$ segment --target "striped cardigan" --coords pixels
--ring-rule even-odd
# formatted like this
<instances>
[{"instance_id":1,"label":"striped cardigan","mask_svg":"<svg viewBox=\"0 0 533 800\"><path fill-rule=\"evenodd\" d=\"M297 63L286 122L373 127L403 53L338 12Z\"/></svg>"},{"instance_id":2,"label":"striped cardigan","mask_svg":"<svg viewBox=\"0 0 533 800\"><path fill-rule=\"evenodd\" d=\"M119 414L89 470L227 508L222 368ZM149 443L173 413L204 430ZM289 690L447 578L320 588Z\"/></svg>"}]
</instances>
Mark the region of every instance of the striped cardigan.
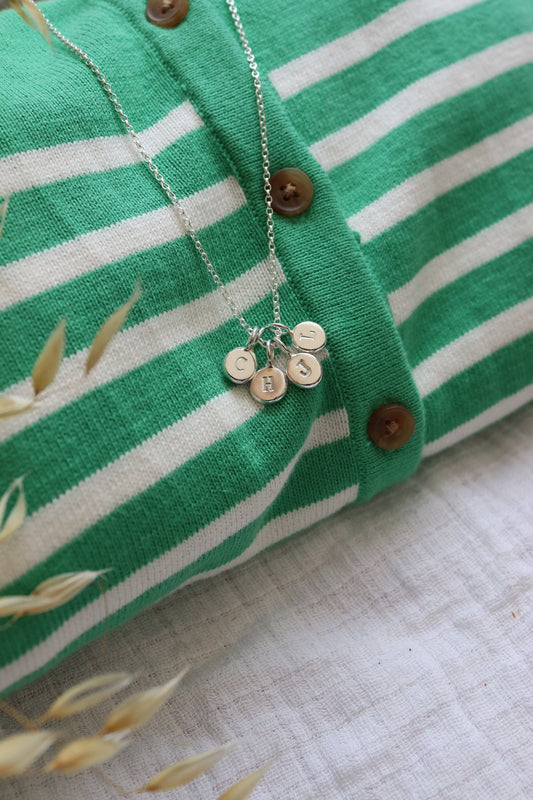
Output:
<instances>
[{"instance_id":1,"label":"striped cardigan","mask_svg":"<svg viewBox=\"0 0 533 800\"><path fill-rule=\"evenodd\" d=\"M533 5L527 0L325 0L321 3L239 0L239 10L263 78L272 172L289 165L304 170L314 182L314 202L300 217L275 217L282 316L287 325L313 318L329 335L321 385L307 392L293 388L280 403L259 407L245 387L230 384L221 368L226 351L246 342L166 198L138 157L94 74L57 40L53 51L11 11L0 13L0 196L11 198L0 248L0 389L7 394L29 395L31 367L59 318L67 317L67 348L57 378L32 411L0 420L0 496L23 473L29 515L18 532L0 545L1 594L26 594L48 577L70 571L107 569L105 599L96 584L56 610L20 619L0 634L0 692L5 692L40 673L70 652L187 582L226 569L351 503L360 502L414 473L422 460L511 412L533 396ZM42 8L62 32L90 54L111 82L141 139L186 207L216 268L250 323L261 325L271 320L260 140L250 71L224 0L192 0L186 20L172 29L156 28L145 19L144 0L50 0ZM416 417L415 435L398 451L381 450L367 436L367 421L374 410L388 401L402 403ZM96 368L84 378L87 349L102 322L129 296L139 275L145 291Z\"/></svg>"}]
</instances>

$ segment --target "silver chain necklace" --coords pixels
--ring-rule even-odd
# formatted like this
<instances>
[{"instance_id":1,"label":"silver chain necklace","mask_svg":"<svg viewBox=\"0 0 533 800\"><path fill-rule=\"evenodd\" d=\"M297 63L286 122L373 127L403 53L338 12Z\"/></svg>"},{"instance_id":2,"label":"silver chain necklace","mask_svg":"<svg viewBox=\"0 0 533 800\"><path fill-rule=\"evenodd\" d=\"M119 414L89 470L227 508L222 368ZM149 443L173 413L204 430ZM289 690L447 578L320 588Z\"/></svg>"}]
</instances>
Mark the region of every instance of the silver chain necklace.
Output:
<instances>
[{"instance_id":1,"label":"silver chain necklace","mask_svg":"<svg viewBox=\"0 0 533 800\"><path fill-rule=\"evenodd\" d=\"M299 323L292 329L281 322L279 291L280 278L275 247L268 141L262 88L257 64L243 28L234 0L226 0L251 70L256 97L260 128L269 253L267 261L271 280L274 321L262 327L249 325L212 264L184 207L144 147L105 75L89 56L69 40L44 16L45 21L51 32L89 67L99 81L137 149L139 155L163 190L183 221L187 233L191 238L200 257L231 310L233 316L249 335L245 346L230 350L224 361L225 373L236 384L250 383L251 395L260 402L269 403L280 400L286 393L289 381L300 387L312 388L320 382L322 375L321 364L313 354L323 348L326 342L325 332L317 323L306 321ZM254 349L258 344L266 349L267 365L259 370ZM283 368L273 365L276 348L287 357ZM290 346L283 341L282 336L290 337ZM262 338L266 332L271 338Z\"/></svg>"}]
</instances>

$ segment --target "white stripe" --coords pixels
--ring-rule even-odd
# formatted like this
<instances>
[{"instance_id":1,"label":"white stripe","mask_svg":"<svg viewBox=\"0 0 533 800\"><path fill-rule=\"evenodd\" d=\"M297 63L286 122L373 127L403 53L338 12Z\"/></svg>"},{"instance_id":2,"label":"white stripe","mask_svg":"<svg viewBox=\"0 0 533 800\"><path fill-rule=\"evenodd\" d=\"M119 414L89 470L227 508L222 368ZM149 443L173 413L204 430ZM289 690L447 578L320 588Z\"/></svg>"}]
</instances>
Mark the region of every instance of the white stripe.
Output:
<instances>
[{"instance_id":1,"label":"white stripe","mask_svg":"<svg viewBox=\"0 0 533 800\"><path fill-rule=\"evenodd\" d=\"M409 317L415 309L434 293L484 264L501 256L533 237L533 203L532 203L474 235L437 256L423 266L413 279L390 294L388 298L395 323L399 325Z\"/></svg>"},{"instance_id":2,"label":"white stripe","mask_svg":"<svg viewBox=\"0 0 533 800\"><path fill-rule=\"evenodd\" d=\"M134 600L152 587L156 586L197 560L200 555L211 550L258 517L271 505L290 477L301 455L312 447L322 443L348 437L349 431L346 410L327 413L314 421L307 441L287 467L263 489L236 506L221 517L150 563L140 568L121 583L108 590L103 597L99 597L77 612L44 641L4 668L0 673L0 691L26 675L42 667L71 641L90 629L105 618L106 614L112 614ZM327 515L341 507L340 501L355 499L356 487L338 495L336 503L323 502L313 506L319 515L323 507ZM281 524L279 528L280 536L285 537L300 530L299 526L302 518L310 524L319 521L320 515L313 519L297 514L292 519L297 526L294 531ZM286 515L289 522L292 516Z\"/></svg>"},{"instance_id":3,"label":"white stripe","mask_svg":"<svg viewBox=\"0 0 533 800\"><path fill-rule=\"evenodd\" d=\"M421 26L482 2L482 0L415 0L406 0L360 28L297 58L270 72L268 76L282 99L286 99L311 86L368 58L392 42L415 30Z\"/></svg>"},{"instance_id":4,"label":"white stripe","mask_svg":"<svg viewBox=\"0 0 533 800\"><path fill-rule=\"evenodd\" d=\"M456 375L505 346L533 331L533 297L532 297L495 316L456 339L421 362L413 371L413 376L422 398L441 386Z\"/></svg>"},{"instance_id":5,"label":"white stripe","mask_svg":"<svg viewBox=\"0 0 533 800\"><path fill-rule=\"evenodd\" d=\"M325 170L330 170L356 156L405 122L435 105L476 87L497 76L532 61L533 33L527 33L504 41L419 79L361 118L310 146L311 152Z\"/></svg>"},{"instance_id":6,"label":"white stripe","mask_svg":"<svg viewBox=\"0 0 533 800\"><path fill-rule=\"evenodd\" d=\"M2 420L0 427L0 443L97 388L117 379L147 362L195 338L214 330L231 318L231 311L219 293L214 291L195 300L119 331L110 345L109 358L104 357L88 375L84 377L84 367L89 348L82 349L63 360L53 385L36 403L31 411ZM268 264L265 260L227 284L227 288L239 308L246 309L258 302L270 293ZM4 390L6 395L31 397L33 392L30 377ZM286 281L279 265L281 286Z\"/></svg>"},{"instance_id":7,"label":"white stripe","mask_svg":"<svg viewBox=\"0 0 533 800\"><path fill-rule=\"evenodd\" d=\"M13 154L0 159L0 194L8 195L31 188L74 177L138 163L141 159L128 133L76 141ZM186 101L152 126L138 133L139 137L148 154L154 156L184 135L203 126L203 122L189 101Z\"/></svg>"},{"instance_id":8,"label":"white stripe","mask_svg":"<svg viewBox=\"0 0 533 800\"><path fill-rule=\"evenodd\" d=\"M248 560L255 555L296 532L304 530L319 521L325 519L356 500L358 492L358 485L353 485L342 491L325 499L287 513L273 519L263 527L248 548L235 558L217 568L193 576L182 584L180 588L205 578L213 576L236 566Z\"/></svg>"},{"instance_id":9,"label":"white stripe","mask_svg":"<svg viewBox=\"0 0 533 800\"><path fill-rule=\"evenodd\" d=\"M359 231L363 240L367 242L421 209L440 196L526 151L532 147L533 137L533 115L531 115L468 148L428 168L406 180L346 220L352 230Z\"/></svg>"},{"instance_id":10,"label":"white stripe","mask_svg":"<svg viewBox=\"0 0 533 800\"><path fill-rule=\"evenodd\" d=\"M0 310L4 309L54 287L135 253L142 252L187 235L183 222L170 204L155 210L82 235L43 251L31 254L0 269ZM246 201L240 186L232 176L186 198L183 203L197 231L213 224L229 215L244 205ZM198 269L205 269L199 261Z\"/></svg>"},{"instance_id":11,"label":"white stripe","mask_svg":"<svg viewBox=\"0 0 533 800\"><path fill-rule=\"evenodd\" d=\"M492 406L477 416L428 444L423 449L422 456L427 457L435 454L464 439L510 414L533 399L533 383L523 389Z\"/></svg>"}]
</instances>

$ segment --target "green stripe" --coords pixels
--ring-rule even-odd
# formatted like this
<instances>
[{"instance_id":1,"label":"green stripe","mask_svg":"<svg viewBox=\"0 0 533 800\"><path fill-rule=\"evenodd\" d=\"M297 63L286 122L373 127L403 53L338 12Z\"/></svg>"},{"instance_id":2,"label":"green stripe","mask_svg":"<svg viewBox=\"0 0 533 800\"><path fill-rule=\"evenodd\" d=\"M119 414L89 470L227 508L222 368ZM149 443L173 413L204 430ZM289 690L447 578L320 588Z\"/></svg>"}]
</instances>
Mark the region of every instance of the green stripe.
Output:
<instances>
[{"instance_id":1,"label":"green stripe","mask_svg":"<svg viewBox=\"0 0 533 800\"><path fill-rule=\"evenodd\" d=\"M520 267L525 263L533 263L533 237L521 245L459 278L436 292L417 308L399 329L408 354L410 364L414 367L440 349L469 331L531 296L531 276ZM425 336L419 336L422 329Z\"/></svg>"},{"instance_id":2,"label":"green stripe","mask_svg":"<svg viewBox=\"0 0 533 800\"><path fill-rule=\"evenodd\" d=\"M498 403L504 398L513 395L533 382L533 332L498 350L489 356L458 374L423 399L427 416L427 430L426 441L430 443L472 419ZM449 409L453 409L453 413L449 414Z\"/></svg>"},{"instance_id":3,"label":"green stripe","mask_svg":"<svg viewBox=\"0 0 533 800\"><path fill-rule=\"evenodd\" d=\"M450 248L533 201L533 185L530 178L533 168L533 148L438 197L427 205L362 246L362 250L373 265L387 294L410 281L426 263Z\"/></svg>"},{"instance_id":4,"label":"green stripe","mask_svg":"<svg viewBox=\"0 0 533 800\"><path fill-rule=\"evenodd\" d=\"M341 206L346 217L359 211L407 179L473 145L533 113L533 63L505 73L455 97L440 103L413 117L380 139L376 143L354 158L328 172L339 194ZM510 191L516 193L515 187L511 184Z\"/></svg>"}]
</instances>

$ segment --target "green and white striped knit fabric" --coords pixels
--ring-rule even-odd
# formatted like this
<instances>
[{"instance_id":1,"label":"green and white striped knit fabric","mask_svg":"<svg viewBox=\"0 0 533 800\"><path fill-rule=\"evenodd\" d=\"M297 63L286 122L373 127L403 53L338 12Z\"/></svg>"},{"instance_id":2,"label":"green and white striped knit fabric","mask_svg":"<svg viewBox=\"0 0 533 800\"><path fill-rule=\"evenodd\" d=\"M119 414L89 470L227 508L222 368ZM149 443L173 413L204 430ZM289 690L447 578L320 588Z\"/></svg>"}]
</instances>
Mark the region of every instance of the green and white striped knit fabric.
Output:
<instances>
[{"instance_id":1,"label":"green and white striped knit fabric","mask_svg":"<svg viewBox=\"0 0 533 800\"><path fill-rule=\"evenodd\" d=\"M21 619L0 634L0 691L8 691L184 583L234 565L350 503L363 501L415 471L423 455L432 454L507 414L533 397L533 4L528 0L325 0L321 3L239 0L239 10L263 77L272 171L297 166L311 176L316 194L308 211L298 217L275 217L277 248L284 278L280 291L283 321L291 325L314 318L329 335L322 384L310 391L292 390L274 406L258 407L245 387L230 385L221 368L227 350L243 344L243 333L209 277L182 225L130 142L93 73L57 40L53 51L11 11L0 13L0 194L11 198L0 250L0 387L6 394L29 395L31 369L46 339L62 316L68 319L66 356L56 379L32 412L0 420L0 493L24 473L29 515L21 529L0 547L1 594L25 594L49 576L75 570L108 568L105 600L96 584L56 611ZM188 210L213 263L252 325L271 321L260 141L250 72L224 0L192 0L186 20L172 29L156 28L145 19L144 0L51 0L42 6L54 24L100 65L150 152ZM397 451L381 450L366 437L371 412L388 401L409 407L417 422L414 437ZM83 360L99 326L130 294L139 275L145 292L96 368L84 378Z\"/></svg>"}]
</instances>

